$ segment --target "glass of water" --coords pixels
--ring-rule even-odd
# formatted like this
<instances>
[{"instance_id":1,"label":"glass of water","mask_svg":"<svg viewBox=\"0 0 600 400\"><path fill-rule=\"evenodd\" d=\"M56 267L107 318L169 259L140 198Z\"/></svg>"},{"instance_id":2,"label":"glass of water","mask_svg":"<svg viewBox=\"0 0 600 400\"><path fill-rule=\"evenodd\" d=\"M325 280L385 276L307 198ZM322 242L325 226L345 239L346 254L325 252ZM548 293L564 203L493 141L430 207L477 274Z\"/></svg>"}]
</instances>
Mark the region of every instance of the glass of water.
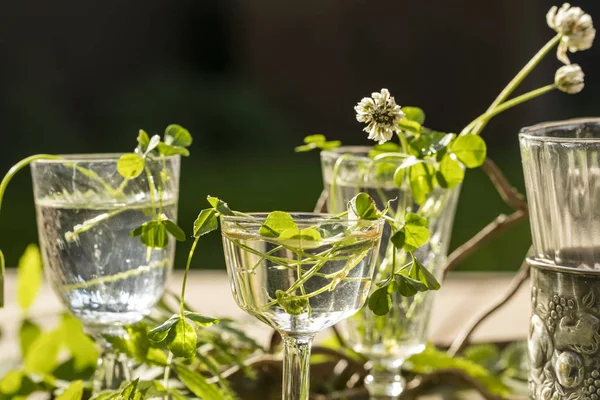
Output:
<instances>
[{"instance_id":1,"label":"glass of water","mask_svg":"<svg viewBox=\"0 0 600 400\"><path fill-rule=\"evenodd\" d=\"M44 264L50 282L62 302L83 324L86 331L96 339L102 348L94 383L96 391L118 388L123 381L131 378L131 362L122 354L116 353L104 338L108 336L125 336L124 326L135 323L147 316L163 294L168 273L172 267L176 241L171 237L164 248L151 248L143 244L139 237L132 237L131 232L140 225L163 216L176 221L179 184L180 156L173 156L157 159L148 158L144 172L134 179L126 180L116 171L120 154L89 155L69 155L57 160L41 160L33 162L32 171L38 230Z\"/></svg>"},{"instance_id":2,"label":"glass of water","mask_svg":"<svg viewBox=\"0 0 600 400\"><path fill-rule=\"evenodd\" d=\"M256 213L243 216L221 216L221 224L226 263L234 298L239 307L280 333L284 343L283 400L305 400L309 398L309 372L311 343L316 333L354 314L362 308L370 291L376 257L383 229L383 220L369 221L344 220L321 214L294 214L278 222L272 216L267 219L274 226L293 226L276 235L263 228L269 214Z\"/></svg>"}]
</instances>

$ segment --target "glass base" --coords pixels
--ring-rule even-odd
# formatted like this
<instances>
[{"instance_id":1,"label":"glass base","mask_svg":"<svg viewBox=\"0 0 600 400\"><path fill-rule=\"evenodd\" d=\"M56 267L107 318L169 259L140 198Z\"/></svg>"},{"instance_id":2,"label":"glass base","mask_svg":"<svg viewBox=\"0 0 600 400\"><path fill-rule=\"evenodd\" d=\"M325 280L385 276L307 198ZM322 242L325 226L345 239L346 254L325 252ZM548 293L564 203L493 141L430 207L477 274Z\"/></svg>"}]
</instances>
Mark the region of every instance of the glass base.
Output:
<instances>
[{"instance_id":1,"label":"glass base","mask_svg":"<svg viewBox=\"0 0 600 400\"><path fill-rule=\"evenodd\" d=\"M364 379L365 386L369 393L371 399L398 399L400 395L404 390L406 383L405 379L401 375L401 365L386 365L382 362L374 363L370 369L370 373Z\"/></svg>"},{"instance_id":2,"label":"glass base","mask_svg":"<svg viewBox=\"0 0 600 400\"><path fill-rule=\"evenodd\" d=\"M94 378L94 395L105 390L117 390L123 383L131 380L132 372L132 363L123 353L116 353L111 349L107 349L103 353L98 361L97 367Z\"/></svg>"},{"instance_id":3,"label":"glass base","mask_svg":"<svg viewBox=\"0 0 600 400\"><path fill-rule=\"evenodd\" d=\"M121 387L124 382L131 381L133 364L131 360L124 354L119 352L105 339L105 335L112 336L116 336L124 339L128 339L127 331L120 327L105 327L101 328L95 327L87 327L87 331L94 337L101 348L101 353L94 376L93 387L93 394L95 395L106 390L115 390Z\"/></svg>"}]
</instances>

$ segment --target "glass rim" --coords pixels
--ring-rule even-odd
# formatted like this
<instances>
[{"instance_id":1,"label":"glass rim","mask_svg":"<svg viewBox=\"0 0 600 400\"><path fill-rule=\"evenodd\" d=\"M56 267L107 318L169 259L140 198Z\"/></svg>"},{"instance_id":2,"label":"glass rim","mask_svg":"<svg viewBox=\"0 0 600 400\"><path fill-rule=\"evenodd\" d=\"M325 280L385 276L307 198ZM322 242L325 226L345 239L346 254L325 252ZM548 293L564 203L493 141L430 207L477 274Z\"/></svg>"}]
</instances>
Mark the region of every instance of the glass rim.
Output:
<instances>
[{"instance_id":1,"label":"glass rim","mask_svg":"<svg viewBox=\"0 0 600 400\"><path fill-rule=\"evenodd\" d=\"M573 125L596 124L600 127L600 117L587 117L583 118L578 118L556 121L544 122L522 128L519 133L519 139L542 141L547 142L571 143L582 142L596 142L600 143L600 135L597 137L591 137L581 138L565 136L552 136L545 134L547 129L554 128L568 127Z\"/></svg>"},{"instance_id":2,"label":"glass rim","mask_svg":"<svg viewBox=\"0 0 600 400\"><path fill-rule=\"evenodd\" d=\"M334 223L347 224L356 223L357 220L343 219L335 219L336 214L307 212L285 212L293 218L294 222L303 224L308 223L322 224L323 223ZM220 215L220 217L224 222L251 223L257 224L258 222L262 225L270 214L269 212L250 212L243 215L236 215L232 216L228 215ZM364 222L372 222L372 226L378 224L385 222L384 218L380 218L376 220L360 220L364 227ZM278 221L289 220L285 218L272 218L272 220ZM305 218L295 218L295 216L307 217Z\"/></svg>"},{"instance_id":3,"label":"glass rim","mask_svg":"<svg viewBox=\"0 0 600 400\"><path fill-rule=\"evenodd\" d=\"M322 150L320 153L322 157L326 157L337 158L342 155L349 154L353 156L353 159L365 159L374 160L368 156L369 151L373 148L369 146L342 146L329 150ZM363 153L367 153L367 155L360 155L356 153Z\"/></svg>"},{"instance_id":4,"label":"glass rim","mask_svg":"<svg viewBox=\"0 0 600 400\"><path fill-rule=\"evenodd\" d=\"M42 159L34 160L31 164L61 164L67 162L73 163L82 162L94 163L105 162L116 162L122 155L133 153L131 152L125 152L121 153L86 153L64 154L51 155L60 158L54 159ZM178 154L173 154L175 155L164 156L165 162L173 159L177 159L182 156ZM161 158L151 157L148 160L155 161L159 161Z\"/></svg>"}]
</instances>

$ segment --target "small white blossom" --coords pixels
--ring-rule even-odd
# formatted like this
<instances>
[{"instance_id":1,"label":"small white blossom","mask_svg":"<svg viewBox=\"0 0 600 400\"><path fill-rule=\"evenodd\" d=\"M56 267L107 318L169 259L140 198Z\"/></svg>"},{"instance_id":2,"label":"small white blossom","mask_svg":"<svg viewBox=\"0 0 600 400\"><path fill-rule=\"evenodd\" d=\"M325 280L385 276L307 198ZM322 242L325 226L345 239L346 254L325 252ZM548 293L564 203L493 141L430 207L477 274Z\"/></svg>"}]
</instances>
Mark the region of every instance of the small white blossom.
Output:
<instances>
[{"instance_id":1,"label":"small white blossom","mask_svg":"<svg viewBox=\"0 0 600 400\"><path fill-rule=\"evenodd\" d=\"M559 90L571 94L575 94L580 92L584 87L584 74L581 68L578 64L569 64L571 65L566 65L558 69L555 75L555 83Z\"/></svg>"},{"instance_id":2,"label":"small white blossom","mask_svg":"<svg viewBox=\"0 0 600 400\"><path fill-rule=\"evenodd\" d=\"M557 54L558 59L566 64L571 64L567 55L567 51L574 52L588 49L592 46L596 33L591 16L578 7L571 7L569 3L564 3L560 10L555 6L551 8L546 17L548 25L558 33L563 35L559 44Z\"/></svg>"},{"instance_id":3,"label":"small white blossom","mask_svg":"<svg viewBox=\"0 0 600 400\"><path fill-rule=\"evenodd\" d=\"M392 138L393 134L398 128L398 123L405 116L400 107L395 102L394 97L391 97L389 91L384 88L380 93L374 92L371 98L363 98L355 107L357 121L369 124L363 130L369 133L368 138L378 141L381 145Z\"/></svg>"}]
</instances>

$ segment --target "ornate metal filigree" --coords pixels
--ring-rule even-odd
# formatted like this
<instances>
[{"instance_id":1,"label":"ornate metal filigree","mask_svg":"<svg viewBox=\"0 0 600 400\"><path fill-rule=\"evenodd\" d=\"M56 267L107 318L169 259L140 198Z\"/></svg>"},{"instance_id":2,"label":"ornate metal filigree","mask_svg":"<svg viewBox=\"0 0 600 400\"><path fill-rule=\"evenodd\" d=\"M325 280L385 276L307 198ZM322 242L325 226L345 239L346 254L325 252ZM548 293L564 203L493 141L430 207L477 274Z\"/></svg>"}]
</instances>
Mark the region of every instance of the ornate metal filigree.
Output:
<instances>
[{"instance_id":1,"label":"ornate metal filigree","mask_svg":"<svg viewBox=\"0 0 600 400\"><path fill-rule=\"evenodd\" d=\"M528 344L530 367L529 383L530 387L529 396L533 400L600 400L600 303L599 299L600 273L560 270L532 265L532 299L533 311L530 323L529 340Z\"/></svg>"}]
</instances>

